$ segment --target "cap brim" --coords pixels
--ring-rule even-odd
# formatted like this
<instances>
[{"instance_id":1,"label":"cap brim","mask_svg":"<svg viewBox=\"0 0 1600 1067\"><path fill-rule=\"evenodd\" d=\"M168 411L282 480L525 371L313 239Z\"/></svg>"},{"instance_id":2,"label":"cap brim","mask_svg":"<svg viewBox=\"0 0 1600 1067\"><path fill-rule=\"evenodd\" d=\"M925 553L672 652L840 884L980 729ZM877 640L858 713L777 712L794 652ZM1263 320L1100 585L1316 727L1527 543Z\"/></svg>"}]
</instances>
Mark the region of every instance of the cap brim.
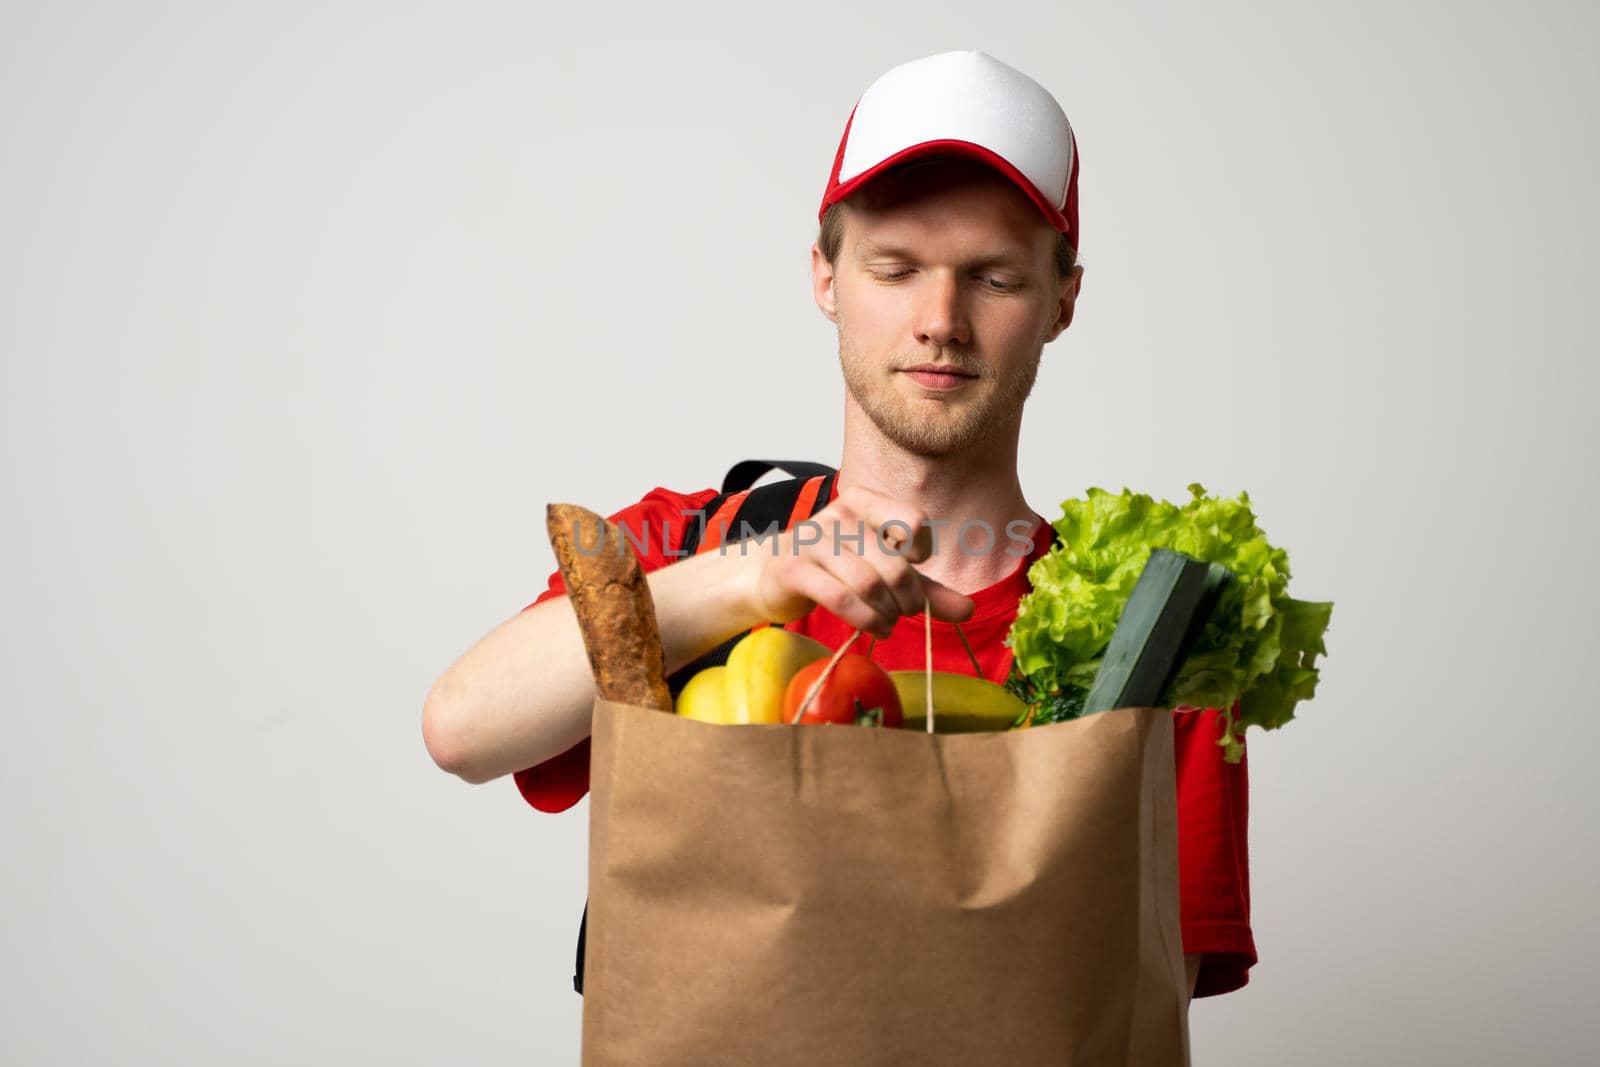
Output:
<instances>
[{"instance_id":1,"label":"cap brim","mask_svg":"<svg viewBox=\"0 0 1600 1067\"><path fill-rule=\"evenodd\" d=\"M908 147L887 157L852 178L833 187L827 195L819 212L819 220L829 206L848 197L868 182L894 167L917 158L933 155L957 155L973 159L985 164L1005 175L1030 199L1056 230L1067 234L1072 228L1064 214L1044 197L1033 183L1002 157L981 145L966 140L942 139L924 142Z\"/></svg>"}]
</instances>

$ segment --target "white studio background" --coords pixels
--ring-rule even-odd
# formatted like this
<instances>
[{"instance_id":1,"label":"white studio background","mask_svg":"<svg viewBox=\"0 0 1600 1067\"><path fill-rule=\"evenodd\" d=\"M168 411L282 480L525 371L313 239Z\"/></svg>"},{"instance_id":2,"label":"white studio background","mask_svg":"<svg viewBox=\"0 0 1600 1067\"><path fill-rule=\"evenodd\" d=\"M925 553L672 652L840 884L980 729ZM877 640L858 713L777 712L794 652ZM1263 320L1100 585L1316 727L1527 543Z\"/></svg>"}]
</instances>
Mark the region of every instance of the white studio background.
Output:
<instances>
[{"instance_id":1,"label":"white studio background","mask_svg":"<svg viewBox=\"0 0 1600 1067\"><path fill-rule=\"evenodd\" d=\"M613 511L655 486L702 489L747 455L839 460L841 392L833 330L811 302L807 267L818 202L849 107L882 70L936 51L978 47L1031 74L1059 96L1080 138L1085 279L1076 322L1047 352L1023 437L1023 483L1042 511L1089 486L1250 491L1267 532L1292 552L1297 596L1337 601L1320 694L1285 731L1251 737L1251 879L1260 962L1245 990L1193 1006L1199 1065L1587 1063L1595 1045L1596 713L1586 680L1595 645L1595 449L1596 15L1588 5L1402 3L653 6L457 3L12 3L0 15L0 338L4 347L4 698L0 1062L22 1064L576 1063L580 1006L569 979L584 886L586 805L554 818L526 808L508 779L470 788L430 764L418 726L427 686L464 648L534 598L553 566L542 515L552 499Z\"/></svg>"}]
</instances>

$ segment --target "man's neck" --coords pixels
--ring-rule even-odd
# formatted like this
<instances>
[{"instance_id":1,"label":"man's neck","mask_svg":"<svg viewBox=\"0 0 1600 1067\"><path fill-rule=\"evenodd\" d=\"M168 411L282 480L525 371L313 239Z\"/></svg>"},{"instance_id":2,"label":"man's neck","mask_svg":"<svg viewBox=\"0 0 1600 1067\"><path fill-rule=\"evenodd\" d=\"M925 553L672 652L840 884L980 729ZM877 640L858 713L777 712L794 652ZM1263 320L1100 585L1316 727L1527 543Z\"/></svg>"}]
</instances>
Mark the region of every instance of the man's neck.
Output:
<instances>
[{"instance_id":1,"label":"man's neck","mask_svg":"<svg viewBox=\"0 0 1600 1067\"><path fill-rule=\"evenodd\" d=\"M1025 547L1021 542L1033 534L1040 515L1025 501L1017 474L1017 428L1002 431L973 449L954 456L925 456L908 453L887 439L867 420L864 428L847 416L844 452L837 479L837 492L860 485L922 510L936 525L935 555L917 566L919 572L965 595L983 589L1008 576L1020 564ZM965 523L964 546L957 543Z\"/></svg>"}]
</instances>

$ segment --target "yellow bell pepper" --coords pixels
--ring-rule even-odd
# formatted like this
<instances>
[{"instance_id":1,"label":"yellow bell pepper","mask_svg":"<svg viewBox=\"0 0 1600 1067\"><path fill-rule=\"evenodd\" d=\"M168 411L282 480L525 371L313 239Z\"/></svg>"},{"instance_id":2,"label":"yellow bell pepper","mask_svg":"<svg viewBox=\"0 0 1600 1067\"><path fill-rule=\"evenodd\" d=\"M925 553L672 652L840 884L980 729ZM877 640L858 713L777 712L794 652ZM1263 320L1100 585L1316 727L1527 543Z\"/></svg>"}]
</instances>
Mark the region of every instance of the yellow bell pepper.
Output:
<instances>
[{"instance_id":1,"label":"yellow bell pepper","mask_svg":"<svg viewBox=\"0 0 1600 1067\"><path fill-rule=\"evenodd\" d=\"M818 659L831 655L830 650L820 642L774 625L752 631L735 645L728 658L726 679L729 707L733 723L781 723L784 695L790 679L802 668Z\"/></svg>"}]
</instances>

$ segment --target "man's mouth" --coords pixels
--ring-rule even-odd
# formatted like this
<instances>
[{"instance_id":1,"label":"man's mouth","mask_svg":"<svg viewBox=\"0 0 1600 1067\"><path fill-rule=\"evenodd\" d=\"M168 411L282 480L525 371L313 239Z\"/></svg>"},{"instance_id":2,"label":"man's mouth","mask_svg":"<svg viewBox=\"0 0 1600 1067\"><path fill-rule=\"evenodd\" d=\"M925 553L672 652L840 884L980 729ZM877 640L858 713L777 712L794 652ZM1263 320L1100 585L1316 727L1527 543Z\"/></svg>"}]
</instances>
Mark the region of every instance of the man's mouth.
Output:
<instances>
[{"instance_id":1,"label":"man's mouth","mask_svg":"<svg viewBox=\"0 0 1600 1067\"><path fill-rule=\"evenodd\" d=\"M965 372L947 364L919 364L902 370L923 387L935 390L952 390L976 379L976 375Z\"/></svg>"}]
</instances>

